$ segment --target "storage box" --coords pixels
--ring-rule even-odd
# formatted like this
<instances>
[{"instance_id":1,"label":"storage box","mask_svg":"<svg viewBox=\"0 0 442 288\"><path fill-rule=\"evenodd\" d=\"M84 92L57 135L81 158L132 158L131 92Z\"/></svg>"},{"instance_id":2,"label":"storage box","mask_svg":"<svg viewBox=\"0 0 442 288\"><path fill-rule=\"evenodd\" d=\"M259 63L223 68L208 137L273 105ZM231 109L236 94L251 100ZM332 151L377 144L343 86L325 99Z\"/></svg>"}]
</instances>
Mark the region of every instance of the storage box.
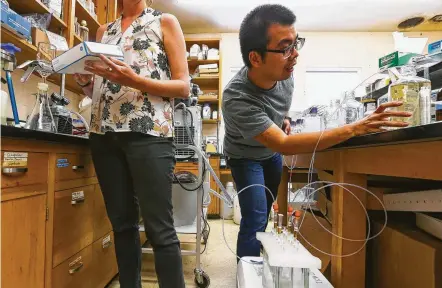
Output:
<instances>
[{"instance_id":1,"label":"storage box","mask_svg":"<svg viewBox=\"0 0 442 288\"><path fill-rule=\"evenodd\" d=\"M428 45L428 54L434 54L442 52L442 40L440 40L435 42L434 42Z\"/></svg>"},{"instance_id":2,"label":"storage box","mask_svg":"<svg viewBox=\"0 0 442 288\"><path fill-rule=\"evenodd\" d=\"M92 42L82 42L76 46L57 57L52 61L53 68L56 73L67 74L73 74L77 73L82 74L92 74L89 72L84 70L85 61L90 60L95 60L100 61L102 60L98 57L100 53L108 57L112 57L120 60L124 60L124 56L123 52L119 46Z\"/></svg>"},{"instance_id":3,"label":"storage box","mask_svg":"<svg viewBox=\"0 0 442 288\"><path fill-rule=\"evenodd\" d=\"M7 24L9 12L9 8L7 3L3 1L0 1L0 5L1 11L0 19L1 23L6 24Z\"/></svg>"},{"instance_id":4,"label":"storage box","mask_svg":"<svg viewBox=\"0 0 442 288\"><path fill-rule=\"evenodd\" d=\"M394 51L396 52L394 52L383 57L379 58L379 67L380 69L392 67L405 65L408 64L412 57L413 57L419 54L413 53L409 53Z\"/></svg>"},{"instance_id":5,"label":"storage box","mask_svg":"<svg viewBox=\"0 0 442 288\"><path fill-rule=\"evenodd\" d=\"M31 35L31 23L13 10L9 9L9 11L7 21L7 25L15 32L20 36L21 36L26 39L29 39Z\"/></svg>"}]
</instances>

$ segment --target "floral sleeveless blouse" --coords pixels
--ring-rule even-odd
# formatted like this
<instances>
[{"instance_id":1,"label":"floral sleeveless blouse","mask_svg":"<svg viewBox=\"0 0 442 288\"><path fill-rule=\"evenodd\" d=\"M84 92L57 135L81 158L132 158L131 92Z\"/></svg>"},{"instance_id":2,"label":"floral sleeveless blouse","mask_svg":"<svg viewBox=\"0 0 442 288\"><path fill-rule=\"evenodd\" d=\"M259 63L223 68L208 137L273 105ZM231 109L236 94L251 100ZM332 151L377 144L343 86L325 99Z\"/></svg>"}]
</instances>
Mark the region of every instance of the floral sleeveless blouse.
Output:
<instances>
[{"instance_id":1,"label":"floral sleeveless blouse","mask_svg":"<svg viewBox=\"0 0 442 288\"><path fill-rule=\"evenodd\" d=\"M117 132L128 131L139 132L162 137L173 137L173 99L156 96L114 83L95 74L92 102L92 110L90 131L94 133L104 133L108 131ZM123 34L121 27L121 17L108 25L101 42L120 46L124 53L124 62L130 65L135 72L144 77L161 80L171 79L171 74L163 42L163 37L161 27L161 12L152 9L147 7Z\"/></svg>"}]
</instances>

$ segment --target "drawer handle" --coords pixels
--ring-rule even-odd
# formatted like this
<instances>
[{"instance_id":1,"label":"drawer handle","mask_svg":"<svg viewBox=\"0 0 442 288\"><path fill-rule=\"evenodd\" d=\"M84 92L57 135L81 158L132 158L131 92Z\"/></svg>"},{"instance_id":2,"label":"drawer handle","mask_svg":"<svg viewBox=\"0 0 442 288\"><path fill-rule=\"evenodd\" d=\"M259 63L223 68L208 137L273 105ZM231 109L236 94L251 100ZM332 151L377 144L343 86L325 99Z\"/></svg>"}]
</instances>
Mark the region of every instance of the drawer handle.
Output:
<instances>
[{"instance_id":1,"label":"drawer handle","mask_svg":"<svg viewBox=\"0 0 442 288\"><path fill-rule=\"evenodd\" d=\"M80 170L85 168L84 165L74 165L76 166L72 166L72 169L75 171Z\"/></svg>"},{"instance_id":2,"label":"drawer handle","mask_svg":"<svg viewBox=\"0 0 442 288\"><path fill-rule=\"evenodd\" d=\"M111 242L113 241L110 241L103 244L103 249L109 248L113 243Z\"/></svg>"},{"instance_id":3,"label":"drawer handle","mask_svg":"<svg viewBox=\"0 0 442 288\"><path fill-rule=\"evenodd\" d=\"M78 265L76 267L69 269L69 274L72 275L79 271L80 270L81 270L84 265L83 262L78 262Z\"/></svg>"},{"instance_id":4,"label":"drawer handle","mask_svg":"<svg viewBox=\"0 0 442 288\"><path fill-rule=\"evenodd\" d=\"M82 199L71 200L71 205L73 205L80 204L85 202L85 198L80 198Z\"/></svg>"},{"instance_id":5,"label":"drawer handle","mask_svg":"<svg viewBox=\"0 0 442 288\"><path fill-rule=\"evenodd\" d=\"M29 170L28 169L27 167L17 168L8 167L6 168L2 168L2 174L10 174L21 173L25 173Z\"/></svg>"}]
</instances>

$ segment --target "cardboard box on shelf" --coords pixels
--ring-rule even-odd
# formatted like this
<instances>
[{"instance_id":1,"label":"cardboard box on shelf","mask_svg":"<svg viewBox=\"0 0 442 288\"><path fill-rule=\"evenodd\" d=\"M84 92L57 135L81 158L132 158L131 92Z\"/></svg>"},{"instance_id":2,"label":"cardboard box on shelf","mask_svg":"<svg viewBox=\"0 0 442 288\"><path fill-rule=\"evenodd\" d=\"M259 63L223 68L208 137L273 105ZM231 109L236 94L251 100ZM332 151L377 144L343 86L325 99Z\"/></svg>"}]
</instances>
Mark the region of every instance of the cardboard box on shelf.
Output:
<instances>
[{"instance_id":1,"label":"cardboard box on shelf","mask_svg":"<svg viewBox=\"0 0 442 288\"><path fill-rule=\"evenodd\" d=\"M389 221L388 225L382 233L376 238L370 241L367 251L367 279L374 283L366 287L387 288L393 287L410 288L420 287L431 288L438 288L442 287L442 241L430 235L416 227L413 221L405 221L400 222L389 217ZM378 233L383 225L383 220L378 221L372 221L372 225L373 233Z\"/></svg>"},{"instance_id":2,"label":"cardboard box on shelf","mask_svg":"<svg viewBox=\"0 0 442 288\"><path fill-rule=\"evenodd\" d=\"M415 53L407 53L395 51L396 52L394 52L383 57L379 58L379 67L380 69L392 67L405 65L409 63L412 57L419 55Z\"/></svg>"}]
</instances>

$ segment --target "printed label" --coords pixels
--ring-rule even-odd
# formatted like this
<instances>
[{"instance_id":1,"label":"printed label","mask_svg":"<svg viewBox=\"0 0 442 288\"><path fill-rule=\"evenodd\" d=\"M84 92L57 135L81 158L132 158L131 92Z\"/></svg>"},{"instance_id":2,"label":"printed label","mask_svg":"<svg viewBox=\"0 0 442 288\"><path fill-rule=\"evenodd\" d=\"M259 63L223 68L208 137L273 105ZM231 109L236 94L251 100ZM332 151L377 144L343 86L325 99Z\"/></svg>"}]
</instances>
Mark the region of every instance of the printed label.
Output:
<instances>
[{"instance_id":1,"label":"printed label","mask_svg":"<svg viewBox=\"0 0 442 288\"><path fill-rule=\"evenodd\" d=\"M56 164L58 168L62 168L70 166L69 165L68 159L57 159L57 164Z\"/></svg>"},{"instance_id":2,"label":"printed label","mask_svg":"<svg viewBox=\"0 0 442 288\"><path fill-rule=\"evenodd\" d=\"M85 196L84 198L84 191L79 191L77 192L73 192L72 195L72 201L84 200Z\"/></svg>"},{"instance_id":3,"label":"printed label","mask_svg":"<svg viewBox=\"0 0 442 288\"><path fill-rule=\"evenodd\" d=\"M70 263L69 264L69 268L71 268L83 259L82 258L80 255L79 257Z\"/></svg>"},{"instance_id":4,"label":"printed label","mask_svg":"<svg viewBox=\"0 0 442 288\"><path fill-rule=\"evenodd\" d=\"M26 167L27 165L28 153L24 152L5 152L3 158L2 168L3 167Z\"/></svg>"},{"instance_id":5,"label":"printed label","mask_svg":"<svg viewBox=\"0 0 442 288\"><path fill-rule=\"evenodd\" d=\"M103 248L105 248L109 246L108 244L111 242L111 236L109 235L107 236L103 239L102 244Z\"/></svg>"}]
</instances>

